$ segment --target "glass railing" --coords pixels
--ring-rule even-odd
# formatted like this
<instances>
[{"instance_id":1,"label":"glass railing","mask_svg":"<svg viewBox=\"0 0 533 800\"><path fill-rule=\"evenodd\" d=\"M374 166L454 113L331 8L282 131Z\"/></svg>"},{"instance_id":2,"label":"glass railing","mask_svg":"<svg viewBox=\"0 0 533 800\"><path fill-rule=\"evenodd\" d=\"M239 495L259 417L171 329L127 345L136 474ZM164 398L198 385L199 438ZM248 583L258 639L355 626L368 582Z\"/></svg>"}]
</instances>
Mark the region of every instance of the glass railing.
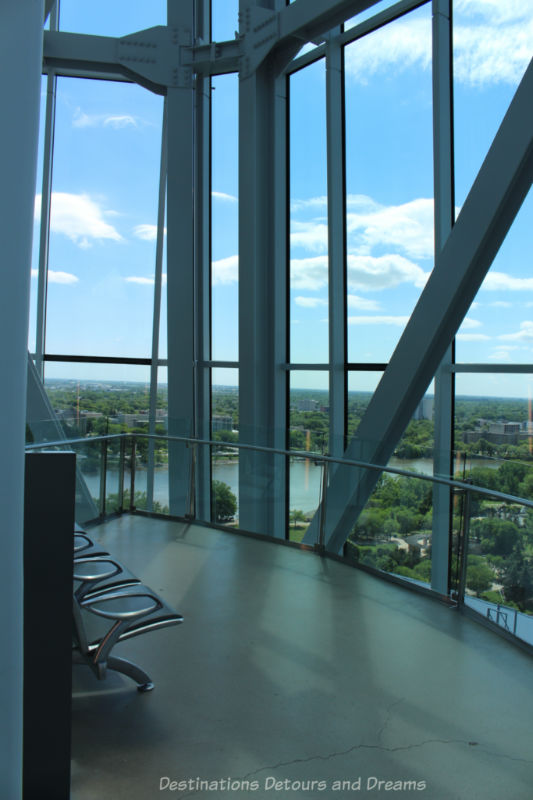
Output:
<instances>
[{"instance_id":1,"label":"glass railing","mask_svg":"<svg viewBox=\"0 0 533 800\"><path fill-rule=\"evenodd\" d=\"M375 573L445 597L459 607L482 615L488 624L533 645L533 501L469 482L305 451L276 449L239 443L137 433L130 433L29 444L26 449L69 449L77 453L78 471L85 483L85 495L77 489L77 520L82 523L124 511L160 514L233 528L242 528L245 532L304 544ZM432 572L435 528L432 511L436 485L449 492L449 511L444 518L449 576L447 589L436 590ZM153 472L148 469L149 440L154 441ZM346 509L339 516L340 486L345 491ZM529 495L527 475L519 485ZM92 513L86 501L87 490L92 500ZM442 563L442 526L439 558Z\"/></svg>"}]
</instances>

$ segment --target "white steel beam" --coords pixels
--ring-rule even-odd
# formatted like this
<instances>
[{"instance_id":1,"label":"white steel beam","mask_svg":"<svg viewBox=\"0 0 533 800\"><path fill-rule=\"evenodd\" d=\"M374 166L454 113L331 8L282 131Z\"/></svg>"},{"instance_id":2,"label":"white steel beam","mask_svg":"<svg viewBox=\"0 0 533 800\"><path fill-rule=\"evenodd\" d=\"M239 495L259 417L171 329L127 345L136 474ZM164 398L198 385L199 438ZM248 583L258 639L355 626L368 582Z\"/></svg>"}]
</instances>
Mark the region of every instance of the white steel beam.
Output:
<instances>
[{"instance_id":1,"label":"white steel beam","mask_svg":"<svg viewBox=\"0 0 533 800\"><path fill-rule=\"evenodd\" d=\"M0 173L2 177L2 191L0 195L0 238L2 243L0 309L0 365L4 389L1 400L2 444L0 455L0 503L2 510L2 556L0 560L0 625L5 645L0 650L0 706L2 710L2 724L0 728L0 796L17 800L22 796L23 607L24 455L26 420L27 350L30 286L30 274L38 144L42 57L43 0L20 0L0 3L0 79L2 102L2 125L0 129Z\"/></svg>"},{"instance_id":2,"label":"white steel beam","mask_svg":"<svg viewBox=\"0 0 533 800\"><path fill-rule=\"evenodd\" d=\"M286 78L275 74L266 61L246 77L241 72L239 92L239 360L240 366L239 391L240 442L283 449L286 443L287 377L285 366L287 359L287 175L286 152L287 118ZM250 531L284 538L286 527L286 467L284 457L241 451L239 465L239 527ZM255 6L255 0L240 0L241 23ZM270 0L268 12L276 12L281 0Z\"/></svg>"},{"instance_id":3,"label":"white steel beam","mask_svg":"<svg viewBox=\"0 0 533 800\"><path fill-rule=\"evenodd\" d=\"M531 185L533 170L533 60L526 72L436 264L353 439L345 452L346 457L382 465L386 464L444 356L469 308ZM369 497L380 474L340 466L335 473L328 493L326 515L326 547L333 552L338 552ZM316 514L307 537L317 536L318 518Z\"/></svg>"}]
</instances>

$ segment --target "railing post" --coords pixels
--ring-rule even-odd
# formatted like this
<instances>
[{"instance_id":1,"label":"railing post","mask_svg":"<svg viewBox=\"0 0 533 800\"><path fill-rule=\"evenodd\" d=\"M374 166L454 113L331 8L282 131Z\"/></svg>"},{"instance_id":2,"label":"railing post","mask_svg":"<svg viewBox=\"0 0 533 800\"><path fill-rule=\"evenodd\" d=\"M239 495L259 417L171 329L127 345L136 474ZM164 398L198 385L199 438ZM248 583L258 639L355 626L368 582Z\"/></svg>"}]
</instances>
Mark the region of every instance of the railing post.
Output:
<instances>
[{"instance_id":1,"label":"railing post","mask_svg":"<svg viewBox=\"0 0 533 800\"><path fill-rule=\"evenodd\" d=\"M191 448L190 463L189 486L186 518L191 519L195 519L196 495L196 471L197 445L194 443L189 443L189 447Z\"/></svg>"},{"instance_id":2,"label":"railing post","mask_svg":"<svg viewBox=\"0 0 533 800\"><path fill-rule=\"evenodd\" d=\"M100 489L99 504L100 516L102 519L105 515L106 507L106 488L107 466L107 446L108 444L107 439L102 439L101 444L101 453L100 476Z\"/></svg>"},{"instance_id":3,"label":"railing post","mask_svg":"<svg viewBox=\"0 0 533 800\"><path fill-rule=\"evenodd\" d=\"M136 441L135 436L132 436L131 458L130 471L130 504L129 509L132 514L135 510L135 478L136 456Z\"/></svg>"},{"instance_id":4,"label":"railing post","mask_svg":"<svg viewBox=\"0 0 533 800\"><path fill-rule=\"evenodd\" d=\"M323 468L321 486L320 509L318 541L315 545L315 549L321 553L323 553L325 548L325 532L326 510L329 461L323 461Z\"/></svg>"},{"instance_id":5,"label":"railing post","mask_svg":"<svg viewBox=\"0 0 533 800\"><path fill-rule=\"evenodd\" d=\"M119 453L118 476L118 505L117 510L119 513L123 513L124 494L124 472L125 450L125 438L124 436L120 438Z\"/></svg>"},{"instance_id":6,"label":"railing post","mask_svg":"<svg viewBox=\"0 0 533 800\"><path fill-rule=\"evenodd\" d=\"M465 492L463 508L463 516L462 535L460 539L459 583L457 600L459 608L464 605L464 598L466 587L467 565L469 542L470 514L471 502L471 490L466 488Z\"/></svg>"}]
</instances>

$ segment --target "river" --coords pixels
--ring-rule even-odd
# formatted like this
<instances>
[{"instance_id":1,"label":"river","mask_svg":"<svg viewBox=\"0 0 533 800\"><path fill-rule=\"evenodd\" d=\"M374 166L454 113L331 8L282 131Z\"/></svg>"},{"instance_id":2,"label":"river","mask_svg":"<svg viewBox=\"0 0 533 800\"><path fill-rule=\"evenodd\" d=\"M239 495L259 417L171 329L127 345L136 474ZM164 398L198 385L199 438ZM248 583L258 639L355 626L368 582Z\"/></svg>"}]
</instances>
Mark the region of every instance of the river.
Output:
<instances>
[{"instance_id":1,"label":"river","mask_svg":"<svg viewBox=\"0 0 533 800\"><path fill-rule=\"evenodd\" d=\"M289 508L310 512L317 508L319 500L322 475L322 468L311 461L293 461L290 465L290 491ZM213 463L213 479L220 480L227 484L238 499L238 463L233 462ZM400 459L392 457L388 466L428 475L433 475L433 463L431 459ZM154 499L164 505L168 506L168 473L166 469L159 469L155 471L154 484ZM107 495L118 492L118 471L109 468L107 475ZM146 469L137 467L136 473L135 491L146 491L147 475ZM86 482L93 497L97 498L99 493L99 476L94 474L85 475ZM497 468L502 462L481 458L469 463L469 466ZM129 472L125 472L124 484L125 488L129 487L130 477Z\"/></svg>"}]
</instances>

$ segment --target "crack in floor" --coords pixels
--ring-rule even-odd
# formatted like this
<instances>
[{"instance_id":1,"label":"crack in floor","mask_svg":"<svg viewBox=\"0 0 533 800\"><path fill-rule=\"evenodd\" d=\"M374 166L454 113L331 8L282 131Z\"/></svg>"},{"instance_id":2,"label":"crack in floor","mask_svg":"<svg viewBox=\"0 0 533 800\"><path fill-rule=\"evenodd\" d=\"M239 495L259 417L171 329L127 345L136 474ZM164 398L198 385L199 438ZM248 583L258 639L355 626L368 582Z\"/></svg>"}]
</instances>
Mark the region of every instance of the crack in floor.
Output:
<instances>
[{"instance_id":1,"label":"crack in floor","mask_svg":"<svg viewBox=\"0 0 533 800\"><path fill-rule=\"evenodd\" d=\"M287 761L282 761L274 764L261 767L233 780L243 782L250 779L267 770L272 771L285 767L317 761L327 761L340 756L345 756L358 750L377 750L391 753L416 749L432 744L459 744L478 748L480 752L493 757L533 764L533 760L508 755L487 750L479 745L476 741L460 739L428 739L417 743L388 747L381 744L357 744L345 750L332 752L326 755L319 754L303 758L297 758ZM378 733L378 740L380 739L390 720L390 715L393 707L401 703L403 698L392 703L387 710L387 716L383 725ZM197 793L196 790L179 796L178 800L182 800Z\"/></svg>"}]
</instances>

